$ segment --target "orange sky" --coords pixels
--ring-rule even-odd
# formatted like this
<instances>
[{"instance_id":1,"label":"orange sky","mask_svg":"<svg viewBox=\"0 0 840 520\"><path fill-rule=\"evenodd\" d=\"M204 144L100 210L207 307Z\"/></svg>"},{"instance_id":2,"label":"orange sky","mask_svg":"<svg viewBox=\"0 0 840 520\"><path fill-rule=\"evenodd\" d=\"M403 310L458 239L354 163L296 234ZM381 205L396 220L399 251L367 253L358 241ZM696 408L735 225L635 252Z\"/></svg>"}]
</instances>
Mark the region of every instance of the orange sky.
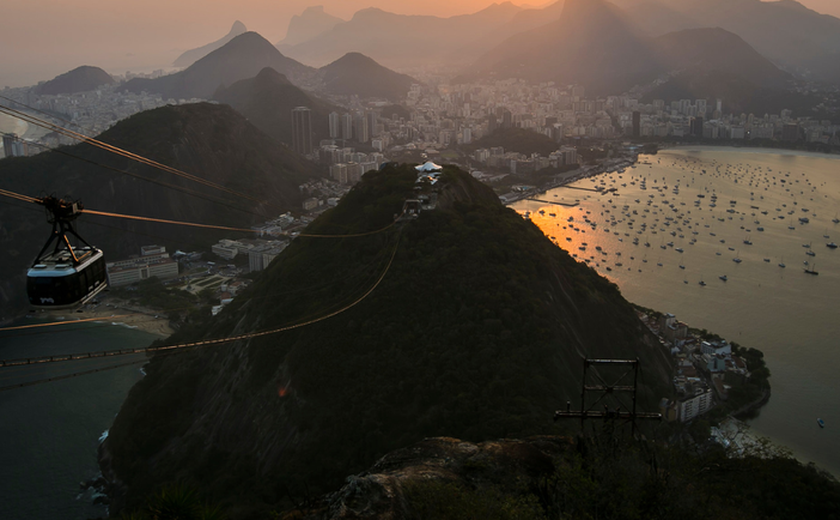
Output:
<instances>
[{"instance_id":1,"label":"orange sky","mask_svg":"<svg viewBox=\"0 0 840 520\"><path fill-rule=\"evenodd\" d=\"M0 20L0 86L22 86L44 80L83 64L98 65L113 73L120 73L126 70L150 70L170 63L184 50L205 44L226 34L234 20L238 19L274 43L283 38L291 17L313 4L324 4L326 12L348 19L359 9L373 5L389 11L407 14L432 14L444 16L474 12L492 4L489 0L157 0L28 0L4 3ZM840 0L800 0L805 6L840 17ZM546 4L551 0L521 0L513 3Z\"/></svg>"}]
</instances>

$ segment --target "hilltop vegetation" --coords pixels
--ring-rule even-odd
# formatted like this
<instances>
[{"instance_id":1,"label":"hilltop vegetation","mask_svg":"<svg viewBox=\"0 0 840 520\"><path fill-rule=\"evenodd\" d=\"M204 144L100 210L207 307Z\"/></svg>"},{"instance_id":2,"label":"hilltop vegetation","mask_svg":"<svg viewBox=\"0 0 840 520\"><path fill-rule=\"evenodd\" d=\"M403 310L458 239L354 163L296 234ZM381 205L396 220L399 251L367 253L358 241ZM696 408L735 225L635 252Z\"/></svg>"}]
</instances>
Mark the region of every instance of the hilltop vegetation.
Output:
<instances>
[{"instance_id":1,"label":"hilltop vegetation","mask_svg":"<svg viewBox=\"0 0 840 520\"><path fill-rule=\"evenodd\" d=\"M549 420L558 405L579 394L581 356L641 357L647 374L640 402L651 410L667 391L671 365L664 350L650 340L634 312L612 284L556 247L533 225L500 204L492 191L456 168L447 168L436 186L439 207L408 223L389 226L407 198L414 198L416 173L409 165L370 172L338 205L311 224L306 233L331 235L385 230L360 237L343 239L297 238L248 290L205 327L179 333L174 342L269 330L336 312L358 300L384 276L371 295L344 313L302 328L194 352L154 358L117 417L106 445L116 476L128 486L126 500L115 505L137 506L159 486L176 481L192 485L223 501L224 507L262 510L283 502L288 487L293 493L325 491L389 451L430 436L451 435L473 440L561 431Z\"/></svg>"}]
</instances>

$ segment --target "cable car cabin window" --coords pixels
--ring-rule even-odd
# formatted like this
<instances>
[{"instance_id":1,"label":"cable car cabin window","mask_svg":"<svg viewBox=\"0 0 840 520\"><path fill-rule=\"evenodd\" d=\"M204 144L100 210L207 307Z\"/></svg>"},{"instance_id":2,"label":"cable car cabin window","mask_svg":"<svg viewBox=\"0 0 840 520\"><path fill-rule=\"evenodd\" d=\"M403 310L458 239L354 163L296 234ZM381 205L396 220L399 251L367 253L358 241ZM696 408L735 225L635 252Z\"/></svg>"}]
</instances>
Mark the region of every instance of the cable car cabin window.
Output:
<instances>
[{"instance_id":1,"label":"cable car cabin window","mask_svg":"<svg viewBox=\"0 0 840 520\"><path fill-rule=\"evenodd\" d=\"M83 285L84 279L79 273L72 273L64 276L50 277L42 277L32 276L28 278L27 286L30 303L33 305L48 307L70 305L82 299L87 293L87 287Z\"/></svg>"}]
</instances>

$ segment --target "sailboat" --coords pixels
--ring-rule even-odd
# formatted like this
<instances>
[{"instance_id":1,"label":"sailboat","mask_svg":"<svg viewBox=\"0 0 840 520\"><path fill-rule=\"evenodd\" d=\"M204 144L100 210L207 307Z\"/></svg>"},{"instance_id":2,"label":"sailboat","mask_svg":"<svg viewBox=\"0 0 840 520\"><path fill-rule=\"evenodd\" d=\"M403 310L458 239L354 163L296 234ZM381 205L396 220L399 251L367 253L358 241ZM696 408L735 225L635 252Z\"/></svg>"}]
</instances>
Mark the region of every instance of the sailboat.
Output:
<instances>
[{"instance_id":1,"label":"sailboat","mask_svg":"<svg viewBox=\"0 0 840 520\"><path fill-rule=\"evenodd\" d=\"M814 275L818 275L819 274L815 269L815 263L814 265L804 268L804 272L808 274Z\"/></svg>"}]
</instances>

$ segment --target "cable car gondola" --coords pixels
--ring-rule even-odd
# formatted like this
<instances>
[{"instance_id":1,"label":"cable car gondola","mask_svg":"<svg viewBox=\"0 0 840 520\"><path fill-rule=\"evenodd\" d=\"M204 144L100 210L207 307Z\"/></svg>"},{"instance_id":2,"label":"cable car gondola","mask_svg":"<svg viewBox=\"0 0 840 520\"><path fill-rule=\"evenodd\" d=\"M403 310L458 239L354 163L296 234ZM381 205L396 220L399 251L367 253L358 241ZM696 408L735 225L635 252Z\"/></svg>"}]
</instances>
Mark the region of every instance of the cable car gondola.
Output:
<instances>
[{"instance_id":1,"label":"cable car gondola","mask_svg":"<svg viewBox=\"0 0 840 520\"><path fill-rule=\"evenodd\" d=\"M50 196L38 200L38 203L44 205L50 215L48 221L53 224L52 234L38 255L27 273L27 291L30 304L35 309L63 309L72 308L86 303L107 287L107 276L103 252L87 243L73 228L72 223L82 212L83 208L81 202L67 201ZM73 247L68 238L68 233L78 239L84 246ZM52 251L47 252L54 240L55 245Z\"/></svg>"}]
</instances>

